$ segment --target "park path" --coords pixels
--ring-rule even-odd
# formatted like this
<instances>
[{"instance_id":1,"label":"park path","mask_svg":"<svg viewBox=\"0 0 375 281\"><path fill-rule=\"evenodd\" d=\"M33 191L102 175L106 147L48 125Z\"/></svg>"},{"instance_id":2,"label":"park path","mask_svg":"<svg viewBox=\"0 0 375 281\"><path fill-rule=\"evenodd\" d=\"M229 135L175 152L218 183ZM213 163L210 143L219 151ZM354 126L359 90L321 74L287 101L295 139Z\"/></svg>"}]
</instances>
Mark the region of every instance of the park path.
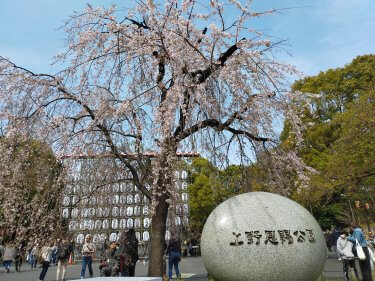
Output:
<instances>
[{"instance_id":1,"label":"park path","mask_svg":"<svg viewBox=\"0 0 375 281\"><path fill-rule=\"evenodd\" d=\"M201 257L190 257L186 258L183 258L180 265L181 272L183 272L183 278L192 281L194 280L199 281L205 281L206 280L207 273L203 265ZM41 269L30 269L28 265L24 264L23 265L20 272L14 272L14 266L12 269L12 273L7 274L2 266L0 269L0 281L37 281L40 273ZM326 280L343 280L342 275L342 263L336 260L333 253L329 253L326 264L324 274ZM80 275L80 265L72 265L68 267L66 280L72 280L79 279ZM56 281L56 272L57 266L49 267L45 280L46 281ZM136 267L136 276L146 276L147 272L147 267L141 262L139 262ZM93 263L94 276L99 276L98 263ZM86 277L88 273L86 270Z\"/></svg>"}]
</instances>

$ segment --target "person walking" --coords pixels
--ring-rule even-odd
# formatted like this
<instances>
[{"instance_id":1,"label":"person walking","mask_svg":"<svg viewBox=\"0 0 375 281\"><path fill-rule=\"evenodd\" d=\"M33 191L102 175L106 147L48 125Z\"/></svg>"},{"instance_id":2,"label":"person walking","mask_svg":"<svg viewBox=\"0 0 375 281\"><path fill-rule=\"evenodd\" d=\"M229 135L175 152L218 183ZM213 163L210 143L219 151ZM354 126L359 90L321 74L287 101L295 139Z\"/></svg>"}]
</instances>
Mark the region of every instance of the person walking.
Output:
<instances>
[{"instance_id":1,"label":"person walking","mask_svg":"<svg viewBox=\"0 0 375 281\"><path fill-rule=\"evenodd\" d=\"M26 250L26 261L30 266L31 264L31 254L32 246L29 244Z\"/></svg>"},{"instance_id":2,"label":"person walking","mask_svg":"<svg viewBox=\"0 0 375 281\"><path fill-rule=\"evenodd\" d=\"M4 247L3 254L3 264L5 268L7 273L9 274L12 263L15 259L16 255L16 251L15 247L13 243L9 243Z\"/></svg>"},{"instance_id":3,"label":"person walking","mask_svg":"<svg viewBox=\"0 0 375 281\"><path fill-rule=\"evenodd\" d=\"M60 239L56 239L54 245L54 249L52 253L52 257L51 261L52 265L58 266L57 265L58 261L57 254L57 250L61 243Z\"/></svg>"},{"instance_id":4,"label":"person walking","mask_svg":"<svg viewBox=\"0 0 375 281\"><path fill-rule=\"evenodd\" d=\"M348 240L347 237L349 236L348 232L344 231L340 236L338 239L337 244L337 250L342 260L343 266L343 270L345 281L349 281L349 273L350 267L353 269L356 277L359 281L359 277L355 262L355 257L352 250L353 248L353 243Z\"/></svg>"},{"instance_id":5,"label":"person walking","mask_svg":"<svg viewBox=\"0 0 375 281\"><path fill-rule=\"evenodd\" d=\"M168 274L169 278L169 280L172 280L172 276L173 266L175 269L176 275L179 280L181 276L178 265L181 260L181 244L177 233L175 233L172 237L172 238L169 242L166 250L166 254L169 255L168 262L169 270Z\"/></svg>"},{"instance_id":6,"label":"person walking","mask_svg":"<svg viewBox=\"0 0 375 281\"><path fill-rule=\"evenodd\" d=\"M36 268L37 263L38 261L37 257L38 249L39 245L37 244L35 244L32 249L31 252L31 262L30 260L31 269Z\"/></svg>"},{"instance_id":7,"label":"person walking","mask_svg":"<svg viewBox=\"0 0 375 281\"><path fill-rule=\"evenodd\" d=\"M359 226L356 222L351 222L350 224L350 228L352 232L351 236L347 237L349 238L347 239L355 245L356 245L357 241L362 248L365 254L366 258L365 260L359 260L359 265L361 270L362 276L362 281L372 281L371 266L370 256L368 246L363 232Z\"/></svg>"},{"instance_id":8,"label":"person walking","mask_svg":"<svg viewBox=\"0 0 375 281\"><path fill-rule=\"evenodd\" d=\"M88 234L85 239L85 242L82 248L82 264L81 275L81 279L83 279L85 278L86 266L88 267L90 279L91 278L93 277L92 262L95 252L94 246L92 242L92 238L90 234Z\"/></svg>"},{"instance_id":9,"label":"person walking","mask_svg":"<svg viewBox=\"0 0 375 281\"><path fill-rule=\"evenodd\" d=\"M69 259L73 251L73 247L71 243L65 239L61 241L57 247L56 253L57 265L57 273L56 280L59 281L65 281L66 269L69 263Z\"/></svg>"},{"instance_id":10,"label":"person walking","mask_svg":"<svg viewBox=\"0 0 375 281\"><path fill-rule=\"evenodd\" d=\"M16 272L20 272L21 264L22 266L23 256L23 249L21 245L20 246L16 248L16 253L14 261L15 261L15 268Z\"/></svg>"},{"instance_id":11,"label":"person walking","mask_svg":"<svg viewBox=\"0 0 375 281\"><path fill-rule=\"evenodd\" d=\"M127 276L134 277L135 275L135 270L136 264L139 259L138 250L138 240L136 237L134 229L129 229L123 236L120 247L120 268L121 276Z\"/></svg>"},{"instance_id":12,"label":"person walking","mask_svg":"<svg viewBox=\"0 0 375 281\"><path fill-rule=\"evenodd\" d=\"M330 251L328 252L332 252L332 248L331 237L330 232L327 228L323 233L324 233L324 235L326 242L327 248L327 252Z\"/></svg>"},{"instance_id":13,"label":"person walking","mask_svg":"<svg viewBox=\"0 0 375 281\"><path fill-rule=\"evenodd\" d=\"M2 244L2 240L0 237L0 261L1 263L4 251L4 246Z\"/></svg>"},{"instance_id":14,"label":"person walking","mask_svg":"<svg viewBox=\"0 0 375 281\"><path fill-rule=\"evenodd\" d=\"M55 249L55 247L50 243L43 247L42 247L41 251L42 269L38 281L44 281L44 279L49 268L50 264L52 260L52 254Z\"/></svg>"},{"instance_id":15,"label":"person walking","mask_svg":"<svg viewBox=\"0 0 375 281\"><path fill-rule=\"evenodd\" d=\"M341 260L340 256L337 249L337 243L339 236L340 238L341 233L340 229L336 227L333 230L332 234L332 238L333 248L337 259L340 260Z\"/></svg>"}]
</instances>

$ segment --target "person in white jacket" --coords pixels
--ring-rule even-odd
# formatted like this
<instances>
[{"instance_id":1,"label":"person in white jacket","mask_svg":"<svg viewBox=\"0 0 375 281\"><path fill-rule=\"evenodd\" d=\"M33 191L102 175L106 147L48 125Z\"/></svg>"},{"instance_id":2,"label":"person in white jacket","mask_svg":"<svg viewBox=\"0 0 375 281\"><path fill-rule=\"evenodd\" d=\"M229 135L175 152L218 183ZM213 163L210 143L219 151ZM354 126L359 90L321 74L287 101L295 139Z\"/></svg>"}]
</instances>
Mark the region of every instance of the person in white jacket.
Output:
<instances>
[{"instance_id":1,"label":"person in white jacket","mask_svg":"<svg viewBox=\"0 0 375 281\"><path fill-rule=\"evenodd\" d=\"M92 237L89 233L85 238L85 242L82 249L82 264L81 275L81 279L84 279L85 277L86 266L87 266L89 270L89 275L91 279L93 277L92 262L93 258L95 255L95 248L93 243L92 242Z\"/></svg>"},{"instance_id":2,"label":"person in white jacket","mask_svg":"<svg viewBox=\"0 0 375 281\"><path fill-rule=\"evenodd\" d=\"M346 238L350 235L348 235L348 232L344 231L340 236L338 239L337 244L337 249L342 261L343 265L343 270L345 281L349 281L349 271L350 267L352 267L354 271L356 277L359 281L358 273L355 262L355 257L352 250L353 248L353 243L351 242Z\"/></svg>"}]
</instances>

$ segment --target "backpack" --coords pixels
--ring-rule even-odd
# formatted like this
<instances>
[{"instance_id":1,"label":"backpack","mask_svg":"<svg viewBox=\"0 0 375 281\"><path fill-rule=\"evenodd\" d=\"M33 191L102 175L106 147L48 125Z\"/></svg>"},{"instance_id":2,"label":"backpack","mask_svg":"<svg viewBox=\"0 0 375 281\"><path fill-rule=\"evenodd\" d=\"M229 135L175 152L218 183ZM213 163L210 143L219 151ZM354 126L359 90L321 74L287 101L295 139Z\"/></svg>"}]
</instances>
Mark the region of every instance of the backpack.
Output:
<instances>
[{"instance_id":1,"label":"backpack","mask_svg":"<svg viewBox=\"0 0 375 281\"><path fill-rule=\"evenodd\" d=\"M69 248L69 244L68 243L64 243L61 247L58 252L58 259L60 260L64 260L69 259L70 255L70 251L71 252Z\"/></svg>"}]
</instances>

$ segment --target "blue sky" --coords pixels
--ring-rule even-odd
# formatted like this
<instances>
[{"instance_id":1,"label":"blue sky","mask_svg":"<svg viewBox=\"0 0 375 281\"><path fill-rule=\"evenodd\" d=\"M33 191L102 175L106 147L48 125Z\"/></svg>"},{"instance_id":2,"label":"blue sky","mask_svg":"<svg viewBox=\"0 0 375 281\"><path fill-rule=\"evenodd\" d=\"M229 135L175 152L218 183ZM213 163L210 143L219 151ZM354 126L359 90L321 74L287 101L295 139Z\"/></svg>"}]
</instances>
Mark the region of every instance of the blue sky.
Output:
<instances>
[{"instance_id":1,"label":"blue sky","mask_svg":"<svg viewBox=\"0 0 375 281\"><path fill-rule=\"evenodd\" d=\"M287 50L291 53L291 57L280 55L283 59L296 66L301 71L308 75L314 75L329 68L341 66L349 62L355 57L362 54L375 53L375 38L374 34L375 24L375 0L254 0L254 8L259 10L272 8L297 7L292 9L285 10L280 14L265 18L261 18L254 22L256 28L261 29L270 35L289 40ZM97 0L93 1L69 0L0 0L0 55L7 57L19 64L30 68L35 71L47 72L51 70L50 64L53 55L57 53L63 46L64 33L58 29L73 11L79 11L83 9L87 2L93 5L107 5L111 3L118 3L120 7L131 4L131 0L123 1Z\"/></svg>"}]
</instances>

